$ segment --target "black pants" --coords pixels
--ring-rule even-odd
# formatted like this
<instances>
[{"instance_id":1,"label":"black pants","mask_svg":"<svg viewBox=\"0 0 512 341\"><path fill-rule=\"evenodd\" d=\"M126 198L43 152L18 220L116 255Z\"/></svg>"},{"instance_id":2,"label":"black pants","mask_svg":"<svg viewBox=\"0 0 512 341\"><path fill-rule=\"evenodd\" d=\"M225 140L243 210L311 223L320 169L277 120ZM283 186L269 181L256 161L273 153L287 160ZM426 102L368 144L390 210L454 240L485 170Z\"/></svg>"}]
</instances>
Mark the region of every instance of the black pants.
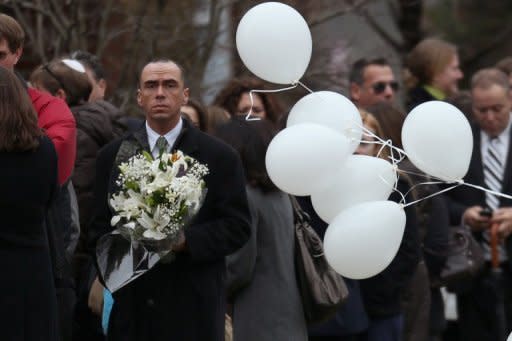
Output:
<instances>
[{"instance_id":1,"label":"black pants","mask_svg":"<svg viewBox=\"0 0 512 341\"><path fill-rule=\"evenodd\" d=\"M494 275L488 263L486 267L480 276L475 279L472 288L468 293L460 294L457 298L458 302L459 326L460 340L471 341L497 341L501 340L497 333L497 328L496 323L500 305L505 316L505 329L504 334L506 338L512 329L512 273L508 264L501 265L501 281L496 280L498 276Z\"/></svg>"}]
</instances>

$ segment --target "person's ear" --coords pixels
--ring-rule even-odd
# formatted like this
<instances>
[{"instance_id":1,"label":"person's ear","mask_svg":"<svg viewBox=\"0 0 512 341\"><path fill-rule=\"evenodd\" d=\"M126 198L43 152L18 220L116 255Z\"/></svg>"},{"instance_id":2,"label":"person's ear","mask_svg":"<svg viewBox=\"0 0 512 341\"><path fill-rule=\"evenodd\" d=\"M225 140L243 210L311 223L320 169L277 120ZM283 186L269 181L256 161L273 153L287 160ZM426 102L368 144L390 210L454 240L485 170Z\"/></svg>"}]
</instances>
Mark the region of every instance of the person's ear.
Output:
<instances>
[{"instance_id":1,"label":"person's ear","mask_svg":"<svg viewBox=\"0 0 512 341\"><path fill-rule=\"evenodd\" d=\"M16 65L19 60L20 59L23 52L23 48L21 47L20 47L14 52L15 58L14 65Z\"/></svg>"},{"instance_id":2,"label":"person's ear","mask_svg":"<svg viewBox=\"0 0 512 341\"><path fill-rule=\"evenodd\" d=\"M139 88L137 91L137 102L140 107L142 107L141 95L141 91Z\"/></svg>"},{"instance_id":3,"label":"person's ear","mask_svg":"<svg viewBox=\"0 0 512 341\"><path fill-rule=\"evenodd\" d=\"M351 83L350 86L350 98L357 102L360 99L361 95L361 87L356 83Z\"/></svg>"},{"instance_id":4,"label":"person's ear","mask_svg":"<svg viewBox=\"0 0 512 341\"><path fill-rule=\"evenodd\" d=\"M55 94L54 96L63 100L66 101L67 96L65 91L62 89L58 89Z\"/></svg>"},{"instance_id":5,"label":"person's ear","mask_svg":"<svg viewBox=\"0 0 512 341\"><path fill-rule=\"evenodd\" d=\"M189 95L189 88L185 88L183 94L184 94L183 98L184 98L182 105L186 105L188 103Z\"/></svg>"}]
</instances>

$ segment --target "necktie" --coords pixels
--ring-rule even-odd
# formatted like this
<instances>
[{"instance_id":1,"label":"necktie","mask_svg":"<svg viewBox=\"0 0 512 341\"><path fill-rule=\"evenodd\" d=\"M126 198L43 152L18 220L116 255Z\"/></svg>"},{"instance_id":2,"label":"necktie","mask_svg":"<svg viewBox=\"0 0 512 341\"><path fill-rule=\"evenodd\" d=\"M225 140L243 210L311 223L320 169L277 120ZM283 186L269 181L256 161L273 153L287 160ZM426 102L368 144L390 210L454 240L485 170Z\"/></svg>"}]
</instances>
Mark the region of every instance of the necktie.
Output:
<instances>
[{"instance_id":1,"label":"necktie","mask_svg":"<svg viewBox=\"0 0 512 341\"><path fill-rule=\"evenodd\" d=\"M155 145L158 151L160 156L165 152L167 152L168 144L168 143L165 137L161 136L157 139L156 144L157 145Z\"/></svg>"},{"instance_id":2,"label":"necktie","mask_svg":"<svg viewBox=\"0 0 512 341\"><path fill-rule=\"evenodd\" d=\"M504 167L504 162L499 144L500 142L498 138L492 138L489 142L487 150L487 153L484 158L483 163L484 182L488 189L497 192L502 192L502 186ZM485 242L482 246L484 251L484 257L489 261L491 257L490 242L490 233L486 230L482 235ZM486 205L493 211L499 207L499 198L493 194L492 194L486 192ZM507 255L503 245L499 245L498 249L498 253L500 261L504 261L507 259Z\"/></svg>"},{"instance_id":3,"label":"necktie","mask_svg":"<svg viewBox=\"0 0 512 341\"><path fill-rule=\"evenodd\" d=\"M494 138L489 141L487 152L487 155L485 156L483 165L484 179L484 183L490 190L498 192L502 192L503 168L504 161L500 151L499 146L499 142L498 138ZM486 193L486 202L487 206L493 210L497 209L499 206L499 201L498 197L492 194Z\"/></svg>"}]
</instances>

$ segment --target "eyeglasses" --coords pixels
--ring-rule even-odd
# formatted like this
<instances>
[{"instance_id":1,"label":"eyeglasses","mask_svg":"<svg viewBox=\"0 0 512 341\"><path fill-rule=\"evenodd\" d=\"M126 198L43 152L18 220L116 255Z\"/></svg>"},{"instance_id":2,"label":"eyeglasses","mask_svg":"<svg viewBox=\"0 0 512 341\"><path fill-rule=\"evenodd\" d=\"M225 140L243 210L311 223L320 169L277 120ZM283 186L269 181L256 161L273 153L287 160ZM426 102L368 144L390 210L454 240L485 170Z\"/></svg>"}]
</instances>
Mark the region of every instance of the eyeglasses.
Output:
<instances>
[{"instance_id":1,"label":"eyeglasses","mask_svg":"<svg viewBox=\"0 0 512 341\"><path fill-rule=\"evenodd\" d=\"M394 92L398 91L399 87L399 83L396 81L391 81L389 82L379 82L375 83L371 86L375 94L380 94L384 92L387 86L390 86L391 88Z\"/></svg>"}]
</instances>

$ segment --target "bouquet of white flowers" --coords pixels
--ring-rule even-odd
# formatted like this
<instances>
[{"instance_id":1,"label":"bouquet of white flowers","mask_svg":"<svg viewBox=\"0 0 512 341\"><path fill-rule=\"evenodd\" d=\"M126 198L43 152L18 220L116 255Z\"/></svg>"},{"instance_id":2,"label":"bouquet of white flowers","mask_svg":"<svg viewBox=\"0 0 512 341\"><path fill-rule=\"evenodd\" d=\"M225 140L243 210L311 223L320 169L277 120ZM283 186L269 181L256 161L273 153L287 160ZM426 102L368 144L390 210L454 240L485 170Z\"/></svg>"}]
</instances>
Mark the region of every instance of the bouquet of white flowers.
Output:
<instances>
[{"instance_id":1,"label":"bouquet of white flowers","mask_svg":"<svg viewBox=\"0 0 512 341\"><path fill-rule=\"evenodd\" d=\"M184 228L194 215L199 211L206 193L205 177L208 173L208 168L193 158L178 151L171 154L164 153L155 159L147 152L143 150L142 154L137 154L119 166L120 173L115 184L121 189L110 198L109 203L115 213L111 220L111 225L117 227L115 231L99 240L97 251L99 268L107 287L113 292L144 273L164 257L169 261L171 249L179 240Z\"/></svg>"},{"instance_id":2,"label":"bouquet of white flowers","mask_svg":"<svg viewBox=\"0 0 512 341\"><path fill-rule=\"evenodd\" d=\"M121 172L116 184L123 189L111 198L110 204L116 213L111 220L111 225L115 226L122 222L122 227L126 228L133 237L138 240L147 239L161 240L165 238L174 237L179 233L185 224L200 208L204 196L205 184L203 178L208 172L208 168L180 151L170 154L163 153L161 157L154 160L148 152L144 151L119 166Z\"/></svg>"}]
</instances>

